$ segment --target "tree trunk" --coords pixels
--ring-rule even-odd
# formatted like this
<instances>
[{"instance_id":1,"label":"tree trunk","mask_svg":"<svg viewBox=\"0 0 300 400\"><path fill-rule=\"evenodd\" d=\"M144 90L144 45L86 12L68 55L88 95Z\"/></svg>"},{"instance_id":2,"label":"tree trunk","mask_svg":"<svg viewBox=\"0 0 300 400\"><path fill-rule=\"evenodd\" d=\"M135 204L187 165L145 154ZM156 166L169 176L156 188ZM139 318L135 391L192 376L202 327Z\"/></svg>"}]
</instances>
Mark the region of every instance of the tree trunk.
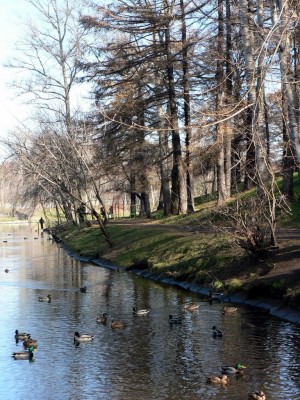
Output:
<instances>
[{"instance_id":1,"label":"tree trunk","mask_svg":"<svg viewBox=\"0 0 300 400\"><path fill-rule=\"evenodd\" d=\"M194 212L193 180L193 176L191 160L191 152L190 143L192 131L191 130L190 100L190 91L188 74L189 70L188 63L188 49L187 36L185 14L185 8L184 1L180 0L181 15L182 31L182 59L183 81L183 92L184 114L185 136L186 152L185 162L186 168L186 176L187 198L187 214Z\"/></svg>"},{"instance_id":2,"label":"tree trunk","mask_svg":"<svg viewBox=\"0 0 300 400\"><path fill-rule=\"evenodd\" d=\"M267 147L265 116L264 75L265 73L263 68L265 56L263 50L263 45L261 37L264 29L263 23L264 13L263 0L257 0L257 25L260 30L259 32L257 41L259 50L259 54L257 62L257 77L255 115L254 139L256 150L256 166L258 185L258 194L262 196L268 195L269 190L267 188L269 180L270 170Z\"/></svg>"},{"instance_id":3,"label":"tree trunk","mask_svg":"<svg viewBox=\"0 0 300 400\"><path fill-rule=\"evenodd\" d=\"M293 173L295 165L291 143L287 126L288 117L287 113L286 100L282 90L282 123L283 145L283 162L282 171L283 177L282 188L282 192L286 197L292 198L294 190L293 177Z\"/></svg>"},{"instance_id":4,"label":"tree trunk","mask_svg":"<svg viewBox=\"0 0 300 400\"><path fill-rule=\"evenodd\" d=\"M224 87L224 75L223 71L224 63L221 58L223 53L224 47L224 37L223 4L223 0L218 0L218 27L217 48L217 52L218 58L216 72L216 119L223 119L223 106L222 102ZM224 139L224 122L219 122L216 127L216 136L218 152L217 167L217 174L218 196L218 203L221 204L227 199L226 187L225 170L225 162Z\"/></svg>"},{"instance_id":5,"label":"tree trunk","mask_svg":"<svg viewBox=\"0 0 300 400\"><path fill-rule=\"evenodd\" d=\"M168 26L165 31L165 42L167 62L167 75L169 108L170 118L169 122L172 137L173 165L171 175L172 186L171 197L171 214L176 215L182 212L186 214L187 204L186 199L185 182L183 169L182 154L179 131L175 87L173 62L171 50L170 27Z\"/></svg>"},{"instance_id":6,"label":"tree trunk","mask_svg":"<svg viewBox=\"0 0 300 400\"><path fill-rule=\"evenodd\" d=\"M253 139L253 133L252 129L254 120L254 106L256 101L254 80L255 74L255 65L253 57L254 50L252 33L250 27L248 11L250 7L247 0L239 0L240 12L240 18L243 41L245 65L248 97L248 104L246 122L246 156L245 175L244 188L247 190L251 188L255 185L254 178L255 180L255 151Z\"/></svg>"},{"instance_id":7,"label":"tree trunk","mask_svg":"<svg viewBox=\"0 0 300 400\"><path fill-rule=\"evenodd\" d=\"M280 38L279 49L278 55L279 55L282 89L287 112L287 133L289 138L290 138L293 157L295 161L299 179L300 179L300 171L299 167L300 157L300 147L298 127L295 109L296 105L294 101L296 97L293 93L294 88L293 81L293 72L291 67L290 50L290 39L288 29L288 15L289 9L287 3L280 0L272 2L272 17L274 26L278 25Z\"/></svg>"},{"instance_id":8,"label":"tree trunk","mask_svg":"<svg viewBox=\"0 0 300 400\"><path fill-rule=\"evenodd\" d=\"M225 94L225 107L228 113L231 107L232 109L233 89L233 75L234 73L232 65L232 29L231 25L232 21L231 16L231 5L230 0L226 0L226 19L225 17L226 25L226 52L225 69L226 73ZM225 136L224 140L225 162L225 171L226 193L226 197L229 198L231 194L232 178L232 148L233 126L233 120L231 119L225 122Z\"/></svg>"}]
</instances>

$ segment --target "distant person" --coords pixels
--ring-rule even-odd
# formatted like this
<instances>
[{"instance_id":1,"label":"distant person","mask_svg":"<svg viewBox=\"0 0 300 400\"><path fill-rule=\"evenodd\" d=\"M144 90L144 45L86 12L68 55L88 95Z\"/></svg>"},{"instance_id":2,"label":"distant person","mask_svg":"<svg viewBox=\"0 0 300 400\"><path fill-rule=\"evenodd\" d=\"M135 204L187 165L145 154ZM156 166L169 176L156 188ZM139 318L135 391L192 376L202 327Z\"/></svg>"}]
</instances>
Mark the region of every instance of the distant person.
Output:
<instances>
[{"instance_id":1,"label":"distant person","mask_svg":"<svg viewBox=\"0 0 300 400\"><path fill-rule=\"evenodd\" d=\"M45 222L43 218L41 217L39 221L41 228L42 231L44 228L44 222Z\"/></svg>"},{"instance_id":2,"label":"distant person","mask_svg":"<svg viewBox=\"0 0 300 400\"><path fill-rule=\"evenodd\" d=\"M100 209L100 212L103 219L105 219L106 215L105 212L103 205Z\"/></svg>"},{"instance_id":3,"label":"distant person","mask_svg":"<svg viewBox=\"0 0 300 400\"><path fill-rule=\"evenodd\" d=\"M77 210L80 224L81 223L83 223L85 219L86 212L86 208L84 204L85 203L81 203L80 207Z\"/></svg>"},{"instance_id":4,"label":"distant person","mask_svg":"<svg viewBox=\"0 0 300 400\"><path fill-rule=\"evenodd\" d=\"M109 218L113 218L113 206L110 206L109 211Z\"/></svg>"}]
</instances>

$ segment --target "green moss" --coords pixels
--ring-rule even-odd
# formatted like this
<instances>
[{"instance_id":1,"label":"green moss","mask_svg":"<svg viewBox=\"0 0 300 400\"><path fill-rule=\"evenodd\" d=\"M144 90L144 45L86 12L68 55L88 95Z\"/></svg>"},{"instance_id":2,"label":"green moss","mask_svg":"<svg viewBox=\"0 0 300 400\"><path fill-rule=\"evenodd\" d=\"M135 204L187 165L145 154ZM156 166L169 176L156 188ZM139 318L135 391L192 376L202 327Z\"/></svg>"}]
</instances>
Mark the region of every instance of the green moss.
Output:
<instances>
[{"instance_id":1,"label":"green moss","mask_svg":"<svg viewBox=\"0 0 300 400\"><path fill-rule=\"evenodd\" d=\"M229 293L233 293L238 291L241 290L243 285L240 279L234 278L232 279L231 279L227 285L227 292Z\"/></svg>"}]
</instances>

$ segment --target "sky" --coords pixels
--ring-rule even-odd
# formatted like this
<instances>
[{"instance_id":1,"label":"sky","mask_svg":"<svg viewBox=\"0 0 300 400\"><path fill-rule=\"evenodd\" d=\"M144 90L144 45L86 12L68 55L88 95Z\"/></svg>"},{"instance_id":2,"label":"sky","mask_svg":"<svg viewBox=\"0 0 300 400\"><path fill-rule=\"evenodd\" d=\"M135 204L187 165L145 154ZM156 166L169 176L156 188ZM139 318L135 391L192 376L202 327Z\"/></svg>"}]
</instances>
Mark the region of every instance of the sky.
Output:
<instances>
[{"instance_id":1,"label":"sky","mask_svg":"<svg viewBox=\"0 0 300 400\"><path fill-rule=\"evenodd\" d=\"M3 65L8 62L9 58L13 57L16 43L18 36L22 33L22 28L19 17L22 18L26 16L29 8L26 0L15 0L11 1L7 0L0 0L0 122L0 139L6 137L13 128L21 122L25 121L29 111L28 107L22 105L21 99L16 98L14 91L8 86L8 82L12 81L15 73L7 67L6 69Z\"/></svg>"},{"instance_id":2,"label":"sky","mask_svg":"<svg viewBox=\"0 0 300 400\"><path fill-rule=\"evenodd\" d=\"M24 104L24 98L18 97L12 87L9 87L9 82L13 82L16 71L10 68L3 66L12 58L17 55L16 46L18 39L26 32L25 27L21 22L26 22L29 18L34 20L34 13L35 9L25 0L0 0L0 122L0 148L1 146L1 139L8 137L10 132L15 128L22 125L28 126L30 117L32 113L30 106ZM87 111L91 103L85 100L88 95L89 89L83 85L80 88L74 89L72 101L73 106L80 106L82 110Z\"/></svg>"}]
</instances>

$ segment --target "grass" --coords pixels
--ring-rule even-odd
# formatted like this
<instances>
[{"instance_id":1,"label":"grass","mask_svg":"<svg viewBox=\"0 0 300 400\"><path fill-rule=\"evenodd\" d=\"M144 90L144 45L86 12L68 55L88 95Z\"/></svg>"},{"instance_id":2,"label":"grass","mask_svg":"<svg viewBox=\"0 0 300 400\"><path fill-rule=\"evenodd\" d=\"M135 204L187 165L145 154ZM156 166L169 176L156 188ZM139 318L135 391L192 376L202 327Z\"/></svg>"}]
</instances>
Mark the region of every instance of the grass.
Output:
<instances>
[{"instance_id":1,"label":"grass","mask_svg":"<svg viewBox=\"0 0 300 400\"><path fill-rule=\"evenodd\" d=\"M228 238L223 237L221 242L219 237L212 234L202 234L192 235L173 229L168 229L149 227L110 225L108 229L114 244L112 248L107 245L96 226L77 229L69 227L60 233L60 237L66 242L69 250L88 257L100 256L126 268L138 264L151 266L152 272L160 276L172 276L179 280L189 280L203 285L215 279L215 275L218 271L222 271L236 256L236 251L229 246Z\"/></svg>"},{"instance_id":2,"label":"grass","mask_svg":"<svg viewBox=\"0 0 300 400\"><path fill-rule=\"evenodd\" d=\"M242 250L234 246L230 238L225 235L199 232L192 234L192 228L209 224L215 216L216 200L215 196L204 196L195 199L196 212L187 216L183 215L164 218L161 211L154 213L153 224L144 224L140 226L141 219L135 218L129 225L115 224L113 220L108 222L108 229L113 245L112 249L108 246L97 225L77 227L73 225L66 227L59 234L71 251L90 257L101 257L109 260L125 268L135 266L139 268L150 268L152 273L162 276L172 277L179 281L188 281L212 287L217 290L224 290L229 293L245 290L251 293L265 293L275 296L280 295L285 297L288 293L296 299L299 293L284 280L265 284L260 288L259 278L269 273L272 268L266 268L270 261L256 264L248 258ZM300 186L295 176L295 198L290 202L291 214L286 214L278 221L278 226L299 227L300 221ZM250 198L254 195L255 189L239 195L243 198ZM218 224L222 224L222 217L218 217ZM229 204L235 201L231 198Z\"/></svg>"}]
</instances>

